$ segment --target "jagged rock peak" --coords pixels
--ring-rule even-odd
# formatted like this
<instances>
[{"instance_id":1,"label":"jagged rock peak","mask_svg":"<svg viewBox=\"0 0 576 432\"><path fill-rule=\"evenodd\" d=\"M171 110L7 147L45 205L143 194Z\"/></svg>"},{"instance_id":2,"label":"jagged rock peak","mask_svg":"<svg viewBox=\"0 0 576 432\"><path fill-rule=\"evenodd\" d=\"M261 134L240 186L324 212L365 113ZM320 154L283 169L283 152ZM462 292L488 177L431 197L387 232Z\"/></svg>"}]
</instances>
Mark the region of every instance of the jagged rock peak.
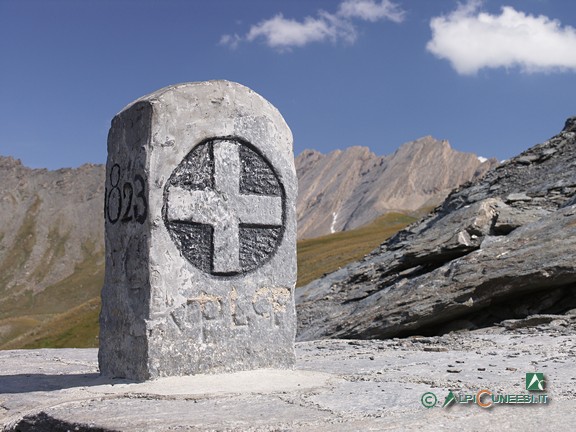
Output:
<instances>
[{"instance_id":1,"label":"jagged rock peak","mask_svg":"<svg viewBox=\"0 0 576 432\"><path fill-rule=\"evenodd\" d=\"M369 147L365 146L351 146L344 149L336 149L331 151L327 153L323 153L319 151L312 149L306 149L301 152L297 157L300 159L316 158L320 156L338 157L342 155L358 155L370 157L380 157L371 151Z\"/></svg>"},{"instance_id":2,"label":"jagged rock peak","mask_svg":"<svg viewBox=\"0 0 576 432\"><path fill-rule=\"evenodd\" d=\"M299 157L305 159L319 155L323 154L322 153L316 150L312 149L305 149L300 153Z\"/></svg>"},{"instance_id":3,"label":"jagged rock peak","mask_svg":"<svg viewBox=\"0 0 576 432\"><path fill-rule=\"evenodd\" d=\"M571 116L573 117L570 117L566 120L563 132L576 132L576 116Z\"/></svg>"},{"instance_id":4,"label":"jagged rock peak","mask_svg":"<svg viewBox=\"0 0 576 432\"><path fill-rule=\"evenodd\" d=\"M23 167L23 165L20 159L17 159L10 156L4 156L0 155L0 169L11 169L17 167Z\"/></svg>"},{"instance_id":5,"label":"jagged rock peak","mask_svg":"<svg viewBox=\"0 0 576 432\"><path fill-rule=\"evenodd\" d=\"M335 149L325 154L319 151L312 149L304 149L298 156L299 159L303 159L316 158L320 156L330 156L335 157L343 155L360 155L368 158L385 158L390 156L377 156L368 146L351 146L344 149ZM422 137L415 140L406 142L399 146L397 150L394 153L407 150L416 151L424 149L452 149L452 148L448 140L440 140L436 139L430 135Z\"/></svg>"},{"instance_id":6,"label":"jagged rock peak","mask_svg":"<svg viewBox=\"0 0 576 432\"><path fill-rule=\"evenodd\" d=\"M15 169L19 169L28 170L36 172L51 173L59 173L78 172L95 171L104 170L105 168L104 164L85 163L75 168L69 167L54 169L54 170L43 168L31 168L23 164L21 160L10 156L4 156L0 155L0 170L5 171Z\"/></svg>"},{"instance_id":7,"label":"jagged rock peak","mask_svg":"<svg viewBox=\"0 0 576 432\"><path fill-rule=\"evenodd\" d=\"M401 145L398 150L402 149L419 148L425 148L427 147L432 148L436 147L441 148L451 149L452 148L448 140L442 139L444 140L439 140L429 135L418 138L415 140L407 142Z\"/></svg>"},{"instance_id":8,"label":"jagged rock peak","mask_svg":"<svg viewBox=\"0 0 576 432\"><path fill-rule=\"evenodd\" d=\"M447 140L437 140L429 135L413 141L407 142L390 155L378 156L367 147L357 146L324 154L311 150L304 151L295 159L299 182L298 215L298 238L309 238L358 227L371 221L382 214L393 211L413 211L423 207L432 207L440 203L452 189L470 180L481 176L498 163L495 159L484 161L473 154L453 150Z\"/></svg>"}]
</instances>

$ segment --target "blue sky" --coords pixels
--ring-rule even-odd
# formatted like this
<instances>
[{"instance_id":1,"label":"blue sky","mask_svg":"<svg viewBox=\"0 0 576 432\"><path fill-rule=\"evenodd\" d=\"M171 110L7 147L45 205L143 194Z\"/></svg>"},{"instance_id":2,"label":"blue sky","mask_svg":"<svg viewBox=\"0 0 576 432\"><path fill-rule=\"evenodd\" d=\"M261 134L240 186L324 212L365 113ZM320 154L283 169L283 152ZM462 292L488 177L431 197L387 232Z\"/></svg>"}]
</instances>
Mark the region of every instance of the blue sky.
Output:
<instances>
[{"instance_id":1,"label":"blue sky","mask_svg":"<svg viewBox=\"0 0 576 432\"><path fill-rule=\"evenodd\" d=\"M403 143L427 135L449 140L454 148L500 159L508 158L560 131L567 116L576 115L576 2L565 0L456 1L450 0L196 0L0 0L0 154L20 158L27 166L55 168L105 162L107 133L112 117L134 99L168 85L182 82L224 78L247 85L273 103L282 113L293 131L296 154L309 147L325 152L354 145L368 146L378 155L389 154Z\"/></svg>"}]
</instances>

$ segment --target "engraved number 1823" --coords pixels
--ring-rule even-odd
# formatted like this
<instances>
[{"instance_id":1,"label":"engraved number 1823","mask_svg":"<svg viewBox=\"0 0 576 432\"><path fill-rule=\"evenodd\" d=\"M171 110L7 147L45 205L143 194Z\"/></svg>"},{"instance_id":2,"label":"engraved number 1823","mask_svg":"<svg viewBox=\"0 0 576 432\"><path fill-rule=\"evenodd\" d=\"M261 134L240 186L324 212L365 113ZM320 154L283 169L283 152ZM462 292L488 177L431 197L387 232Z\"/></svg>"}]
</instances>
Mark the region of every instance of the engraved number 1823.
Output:
<instances>
[{"instance_id":1,"label":"engraved number 1823","mask_svg":"<svg viewBox=\"0 0 576 432\"><path fill-rule=\"evenodd\" d=\"M148 204L146 194L146 184L142 176L139 173L134 175L133 181L124 181L121 187L122 171L118 164L114 164L110 171L110 189L106 188L105 193L105 217L110 223L115 224L119 221L122 222L129 222L134 220L142 225L146 219L148 211Z\"/></svg>"}]
</instances>

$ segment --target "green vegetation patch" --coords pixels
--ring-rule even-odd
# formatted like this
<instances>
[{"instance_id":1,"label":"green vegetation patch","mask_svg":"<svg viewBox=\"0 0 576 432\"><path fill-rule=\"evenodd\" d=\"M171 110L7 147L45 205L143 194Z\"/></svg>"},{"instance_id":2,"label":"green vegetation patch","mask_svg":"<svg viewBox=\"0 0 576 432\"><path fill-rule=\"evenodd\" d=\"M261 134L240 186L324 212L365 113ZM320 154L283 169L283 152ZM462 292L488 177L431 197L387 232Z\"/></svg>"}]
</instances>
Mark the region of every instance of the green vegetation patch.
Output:
<instances>
[{"instance_id":1,"label":"green vegetation patch","mask_svg":"<svg viewBox=\"0 0 576 432\"><path fill-rule=\"evenodd\" d=\"M353 230L336 233L316 238L299 241L297 246L298 266L298 273L297 286L303 286L328 273L332 272L349 263L360 259L380 245L388 238L408 225L416 221L418 217L399 213L387 213L368 224Z\"/></svg>"},{"instance_id":2,"label":"green vegetation patch","mask_svg":"<svg viewBox=\"0 0 576 432\"><path fill-rule=\"evenodd\" d=\"M31 309L36 313L63 313L100 295L104 279L104 251L95 252L90 246L87 250L83 245L83 249L88 252L83 261L76 265L74 273L56 284L50 286L32 298Z\"/></svg>"},{"instance_id":3,"label":"green vegetation patch","mask_svg":"<svg viewBox=\"0 0 576 432\"><path fill-rule=\"evenodd\" d=\"M13 339L24 333L30 331L41 324L42 322L38 317L22 316L20 317L16 317L0 320L0 349L5 342Z\"/></svg>"},{"instance_id":4,"label":"green vegetation patch","mask_svg":"<svg viewBox=\"0 0 576 432\"><path fill-rule=\"evenodd\" d=\"M31 254L36 241L36 221L41 202L40 198L36 196L35 200L27 212L23 222L18 231L12 245L6 254L4 259L0 263L0 293L6 292L7 285L13 278L16 272L22 269L28 260Z\"/></svg>"},{"instance_id":5,"label":"green vegetation patch","mask_svg":"<svg viewBox=\"0 0 576 432\"><path fill-rule=\"evenodd\" d=\"M69 238L69 232L65 235L61 235L57 226L54 226L50 228L48 235L48 245L38 265L32 275L32 280L39 284L41 282L47 277L60 259L64 256L66 248L66 243Z\"/></svg>"},{"instance_id":6,"label":"green vegetation patch","mask_svg":"<svg viewBox=\"0 0 576 432\"><path fill-rule=\"evenodd\" d=\"M94 298L83 304L72 309L65 313L57 315L52 319L43 323L32 330L1 346L0 349L27 349L50 348L90 348L98 346L98 324L100 308L100 298Z\"/></svg>"},{"instance_id":7,"label":"green vegetation patch","mask_svg":"<svg viewBox=\"0 0 576 432\"><path fill-rule=\"evenodd\" d=\"M26 316L38 320L38 327L31 331L29 326L14 326L10 332L0 336L0 349L10 349L22 348L28 344L31 338L38 343L42 339L41 335L49 335L51 331L63 327L59 323L56 327L45 323L49 321L58 320L62 314L67 315L71 311L96 299L99 306L99 298L104 279L104 251L96 249L95 243L87 242L81 246L85 256L83 261L76 266L73 274L35 295L29 289L17 296L3 297L0 303L0 317L4 318ZM65 321L78 327L79 337L72 337L73 327L67 329L71 332L68 336L61 335L60 343L80 343L72 346L94 346L94 337L98 332L97 317L98 313L91 309L92 316L86 308L77 310L79 316L72 319L67 317ZM44 328L53 330L44 332ZM86 318L81 314L87 313Z\"/></svg>"},{"instance_id":8,"label":"green vegetation patch","mask_svg":"<svg viewBox=\"0 0 576 432\"><path fill-rule=\"evenodd\" d=\"M16 296L4 296L0 302L0 318L7 318L13 316L55 314L65 312L99 295L104 279L104 251L99 251L85 257L83 261L76 265L74 272L66 278L52 285L35 295L30 289Z\"/></svg>"}]
</instances>

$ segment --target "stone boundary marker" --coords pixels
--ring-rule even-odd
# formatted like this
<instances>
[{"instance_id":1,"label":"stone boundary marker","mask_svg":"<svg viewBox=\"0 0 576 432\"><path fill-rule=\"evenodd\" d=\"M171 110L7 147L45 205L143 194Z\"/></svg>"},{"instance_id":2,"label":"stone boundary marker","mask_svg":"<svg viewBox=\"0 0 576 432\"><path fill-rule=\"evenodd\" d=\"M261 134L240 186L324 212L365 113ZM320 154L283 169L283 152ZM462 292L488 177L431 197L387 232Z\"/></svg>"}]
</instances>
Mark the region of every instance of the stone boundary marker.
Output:
<instances>
[{"instance_id":1,"label":"stone boundary marker","mask_svg":"<svg viewBox=\"0 0 576 432\"><path fill-rule=\"evenodd\" d=\"M170 86L138 99L114 117L109 134L106 173L105 219L106 267L100 322L99 364L102 375L142 380L165 376L225 372L261 368L285 368L294 365L296 253L296 225L295 206L297 191L291 132L277 109L249 88L227 81L211 81Z\"/></svg>"}]
</instances>

